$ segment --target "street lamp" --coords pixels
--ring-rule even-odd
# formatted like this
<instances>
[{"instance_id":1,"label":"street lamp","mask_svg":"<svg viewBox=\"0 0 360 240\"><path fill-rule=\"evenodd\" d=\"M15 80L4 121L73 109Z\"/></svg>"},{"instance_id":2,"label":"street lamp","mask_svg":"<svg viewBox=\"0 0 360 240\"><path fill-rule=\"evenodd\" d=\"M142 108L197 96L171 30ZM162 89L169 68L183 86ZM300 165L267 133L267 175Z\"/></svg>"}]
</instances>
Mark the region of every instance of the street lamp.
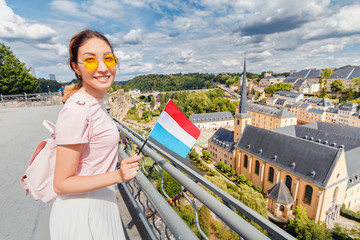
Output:
<instances>
[{"instance_id":1,"label":"street lamp","mask_svg":"<svg viewBox=\"0 0 360 240\"><path fill-rule=\"evenodd\" d=\"M48 84L47 86L48 90L48 91L50 95L50 89Z\"/></svg>"}]
</instances>

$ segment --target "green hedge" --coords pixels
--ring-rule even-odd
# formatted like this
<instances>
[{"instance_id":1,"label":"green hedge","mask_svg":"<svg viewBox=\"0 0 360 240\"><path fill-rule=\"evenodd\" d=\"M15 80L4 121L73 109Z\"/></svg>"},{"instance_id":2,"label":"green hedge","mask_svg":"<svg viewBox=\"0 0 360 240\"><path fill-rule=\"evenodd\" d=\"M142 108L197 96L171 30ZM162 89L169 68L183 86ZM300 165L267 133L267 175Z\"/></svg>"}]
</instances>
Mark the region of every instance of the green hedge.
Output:
<instances>
[{"instance_id":1,"label":"green hedge","mask_svg":"<svg viewBox=\"0 0 360 240\"><path fill-rule=\"evenodd\" d=\"M360 222L360 213L356 213L350 210L346 209L345 204L343 204L340 210L340 215L349 219L350 219Z\"/></svg>"}]
</instances>

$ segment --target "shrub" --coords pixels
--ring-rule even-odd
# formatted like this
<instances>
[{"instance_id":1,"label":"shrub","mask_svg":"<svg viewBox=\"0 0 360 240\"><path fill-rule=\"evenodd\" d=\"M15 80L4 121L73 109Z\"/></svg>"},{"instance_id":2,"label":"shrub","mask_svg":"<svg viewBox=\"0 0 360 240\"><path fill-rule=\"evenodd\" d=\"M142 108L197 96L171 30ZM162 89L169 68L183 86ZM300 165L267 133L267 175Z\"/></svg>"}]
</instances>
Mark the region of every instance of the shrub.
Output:
<instances>
[{"instance_id":1,"label":"shrub","mask_svg":"<svg viewBox=\"0 0 360 240\"><path fill-rule=\"evenodd\" d=\"M260 186L256 186L255 188L256 192L257 190L260 194L262 190L262 187Z\"/></svg>"},{"instance_id":2,"label":"shrub","mask_svg":"<svg viewBox=\"0 0 360 240\"><path fill-rule=\"evenodd\" d=\"M209 231L211 220L212 222L212 217L209 209L204 205L199 209L198 213L199 217L199 224L203 232L208 236L209 236Z\"/></svg>"},{"instance_id":3,"label":"shrub","mask_svg":"<svg viewBox=\"0 0 360 240\"><path fill-rule=\"evenodd\" d=\"M202 151L203 157L206 161L207 160L211 159L211 155L208 151L203 149Z\"/></svg>"},{"instance_id":4,"label":"shrub","mask_svg":"<svg viewBox=\"0 0 360 240\"><path fill-rule=\"evenodd\" d=\"M254 184L250 181L246 181L246 184L250 187L254 186L252 185Z\"/></svg>"},{"instance_id":5,"label":"shrub","mask_svg":"<svg viewBox=\"0 0 360 240\"><path fill-rule=\"evenodd\" d=\"M218 168L220 169L224 169L225 165L224 162L220 161L219 161L217 165Z\"/></svg>"},{"instance_id":6,"label":"shrub","mask_svg":"<svg viewBox=\"0 0 360 240\"><path fill-rule=\"evenodd\" d=\"M225 164L224 168L225 172L231 172L232 169L229 165Z\"/></svg>"},{"instance_id":7,"label":"shrub","mask_svg":"<svg viewBox=\"0 0 360 240\"><path fill-rule=\"evenodd\" d=\"M350 210L346 209L345 204L343 204L340 210L340 215L345 217L349 219L350 219L360 222L360 213L356 213Z\"/></svg>"},{"instance_id":8,"label":"shrub","mask_svg":"<svg viewBox=\"0 0 360 240\"><path fill-rule=\"evenodd\" d=\"M239 175L238 176L238 181L241 182L245 182L246 180L246 179L245 175L241 174Z\"/></svg>"},{"instance_id":9,"label":"shrub","mask_svg":"<svg viewBox=\"0 0 360 240\"><path fill-rule=\"evenodd\" d=\"M191 149L191 150L188 155L190 155L188 156L192 159L197 159L199 156L195 149Z\"/></svg>"},{"instance_id":10,"label":"shrub","mask_svg":"<svg viewBox=\"0 0 360 240\"><path fill-rule=\"evenodd\" d=\"M180 183L175 180L171 175L164 171L162 171L162 172L164 179L165 184L164 187L165 192L170 196L168 197L174 197L175 195L181 191L181 187ZM161 191L161 185L160 181L162 180L159 177L157 187L158 185L158 190Z\"/></svg>"}]
</instances>

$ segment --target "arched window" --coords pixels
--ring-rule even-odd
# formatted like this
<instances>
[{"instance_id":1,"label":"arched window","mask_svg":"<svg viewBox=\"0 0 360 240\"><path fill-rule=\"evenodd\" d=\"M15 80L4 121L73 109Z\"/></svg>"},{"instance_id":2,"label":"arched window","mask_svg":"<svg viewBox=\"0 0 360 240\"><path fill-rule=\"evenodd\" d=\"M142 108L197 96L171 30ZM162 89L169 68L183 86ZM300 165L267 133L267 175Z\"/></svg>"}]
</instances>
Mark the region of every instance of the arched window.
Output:
<instances>
[{"instance_id":1,"label":"arched window","mask_svg":"<svg viewBox=\"0 0 360 240\"><path fill-rule=\"evenodd\" d=\"M269 173L268 180L269 182L273 183L274 175L274 170L271 166L269 169Z\"/></svg>"},{"instance_id":2,"label":"arched window","mask_svg":"<svg viewBox=\"0 0 360 240\"><path fill-rule=\"evenodd\" d=\"M243 165L246 169L248 166L248 156L246 155L244 155L244 163Z\"/></svg>"},{"instance_id":3,"label":"arched window","mask_svg":"<svg viewBox=\"0 0 360 240\"><path fill-rule=\"evenodd\" d=\"M285 184L288 188L291 193L291 191L292 180L291 176L287 175L286 177Z\"/></svg>"},{"instance_id":4,"label":"arched window","mask_svg":"<svg viewBox=\"0 0 360 240\"><path fill-rule=\"evenodd\" d=\"M256 160L255 167L255 174L259 175L259 170L260 164L258 160Z\"/></svg>"},{"instance_id":5,"label":"arched window","mask_svg":"<svg viewBox=\"0 0 360 240\"><path fill-rule=\"evenodd\" d=\"M311 186L307 185L306 186L305 191L304 198L303 202L309 204L310 206L312 197L313 192L313 188Z\"/></svg>"},{"instance_id":6,"label":"arched window","mask_svg":"<svg viewBox=\"0 0 360 240\"><path fill-rule=\"evenodd\" d=\"M333 198L336 199L337 199L339 187L336 187L334 191L334 193Z\"/></svg>"},{"instance_id":7,"label":"arched window","mask_svg":"<svg viewBox=\"0 0 360 240\"><path fill-rule=\"evenodd\" d=\"M280 211L282 211L283 212L285 208L284 205L280 205Z\"/></svg>"},{"instance_id":8,"label":"arched window","mask_svg":"<svg viewBox=\"0 0 360 240\"><path fill-rule=\"evenodd\" d=\"M241 124L240 123L239 118L237 121L237 125Z\"/></svg>"}]
</instances>

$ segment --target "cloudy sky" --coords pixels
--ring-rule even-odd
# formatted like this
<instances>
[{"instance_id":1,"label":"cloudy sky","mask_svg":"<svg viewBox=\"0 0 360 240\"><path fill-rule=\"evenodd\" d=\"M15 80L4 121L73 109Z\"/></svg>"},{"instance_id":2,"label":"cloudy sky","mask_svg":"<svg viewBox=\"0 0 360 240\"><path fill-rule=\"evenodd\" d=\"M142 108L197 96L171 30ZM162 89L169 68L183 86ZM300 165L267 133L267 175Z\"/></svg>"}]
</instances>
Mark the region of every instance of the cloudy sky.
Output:
<instances>
[{"instance_id":1,"label":"cloudy sky","mask_svg":"<svg viewBox=\"0 0 360 240\"><path fill-rule=\"evenodd\" d=\"M239 72L243 70L242 62L245 52L247 57L247 70L256 73L269 70L280 72L310 68L338 67L346 65L360 65L360 0L270 0L105 0L71 0L0 0L0 41L9 46L20 60L35 69L36 77L49 78L49 74L56 74L56 80L70 81L74 76L67 64L67 50L69 39L78 32L86 28L94 29L103 32L110 40L114 46L116 54L120 60L120 73L115 80L128 80L137 75L153 73L170 73L207 72L211 73L230 72Z\"/></svg>"}]
</instances>

